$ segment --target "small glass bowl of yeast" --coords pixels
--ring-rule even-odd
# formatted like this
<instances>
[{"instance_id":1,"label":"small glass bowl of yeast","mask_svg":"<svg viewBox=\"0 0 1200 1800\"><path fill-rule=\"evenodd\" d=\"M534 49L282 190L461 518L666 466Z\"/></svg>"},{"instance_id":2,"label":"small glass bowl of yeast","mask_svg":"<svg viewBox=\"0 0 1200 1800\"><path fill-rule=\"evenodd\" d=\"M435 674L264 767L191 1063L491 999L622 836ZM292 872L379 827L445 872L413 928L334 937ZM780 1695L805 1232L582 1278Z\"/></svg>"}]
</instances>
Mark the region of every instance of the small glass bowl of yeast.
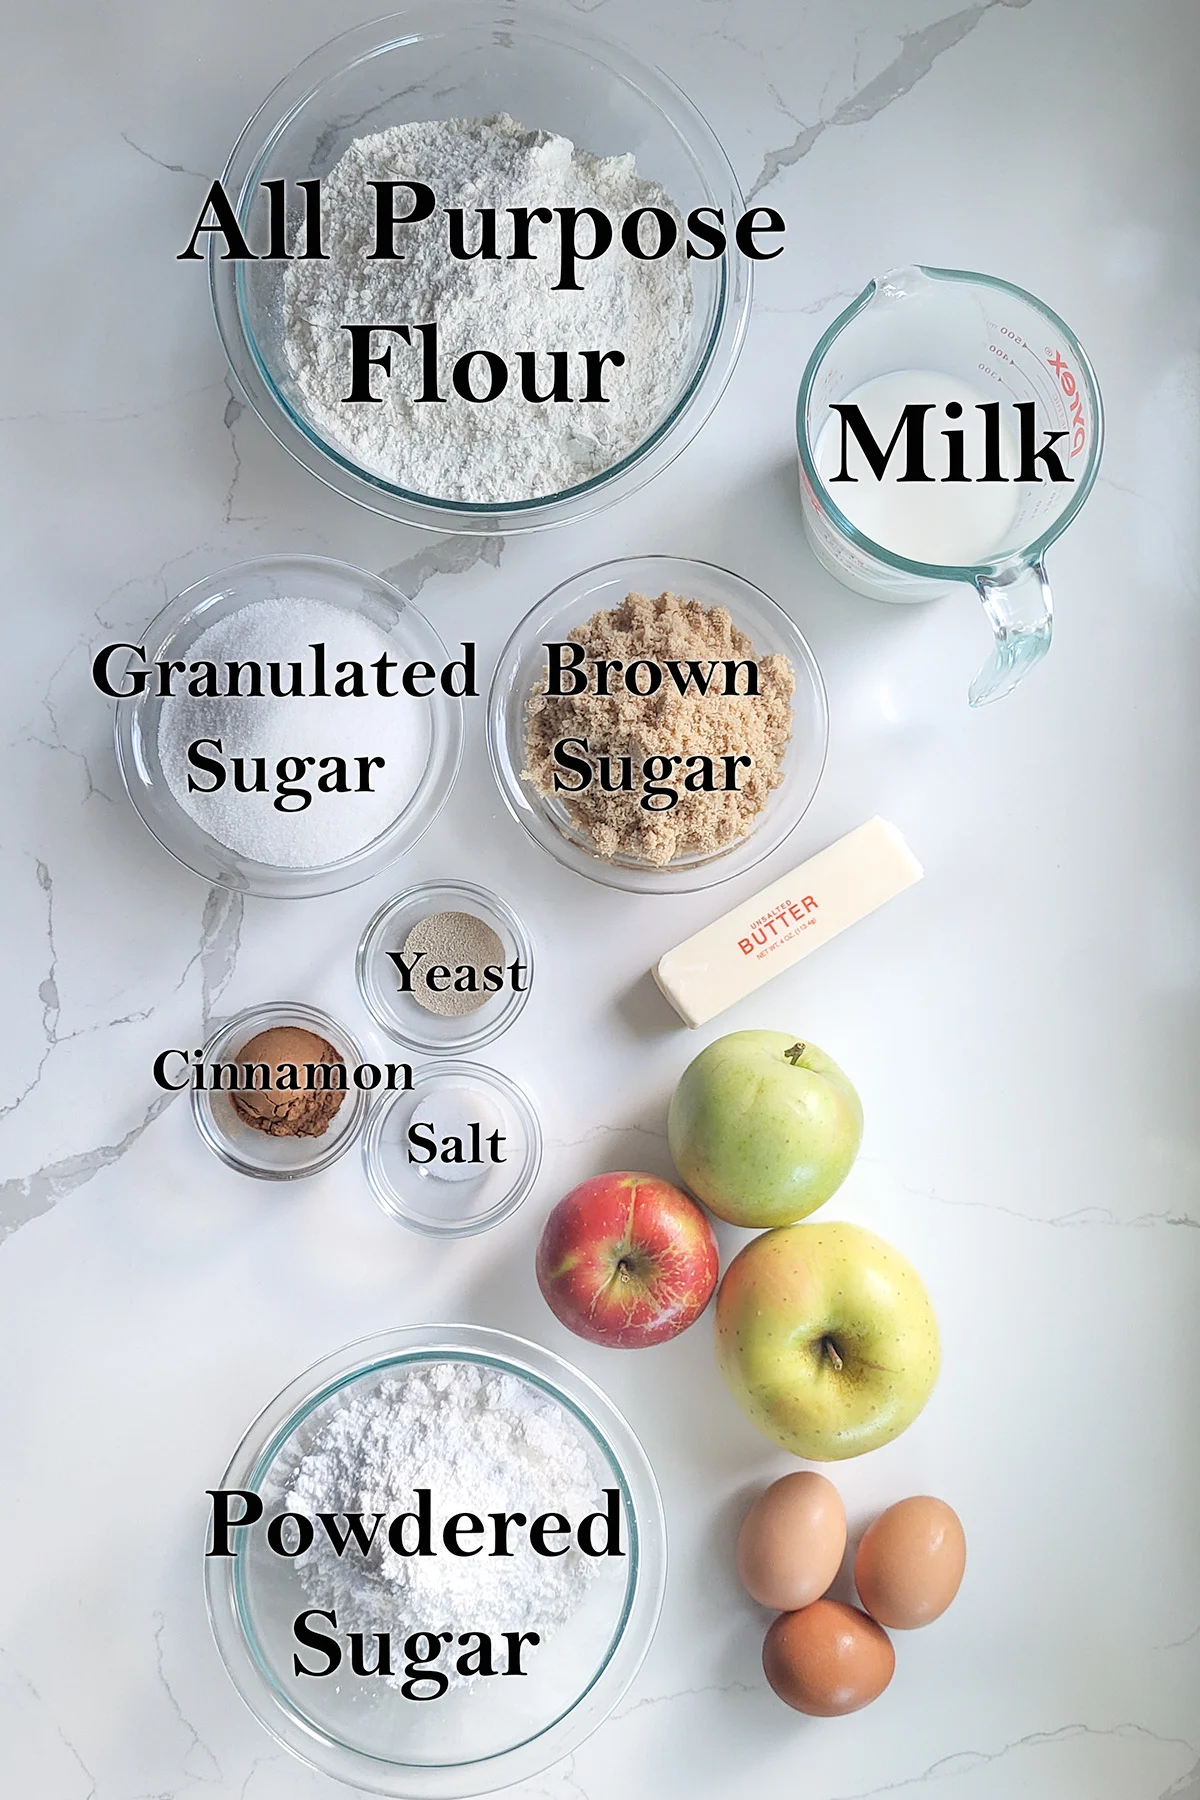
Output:
<instances>
[{"instance_id":1,"label":"small glass bowl of yeast","mask_svg":"<svg viewBox=\"0 0 1200 1800\"><path fill-rule=\"evenodd\" d=\"M499 896L475 884L458 880L434 880L409 888L380 907L365 927L356 956L356 976L362 1000L378 1028L403 1045L436 1054L475 1050L494 1040L514 1023L526 1004L534 976L534 949L529 933L512 908ZM474 966L459 960L458 952L447 952L447 963L425 951L405 956L405 945L426 921L437 921L439 914L476 928L481 941L493 940L494 961ZM438 1006L438 992L455 995L470 988L463 1006ZM432 991L421 977L434 974L440 987Z\"/></svg>"}]
</instances>

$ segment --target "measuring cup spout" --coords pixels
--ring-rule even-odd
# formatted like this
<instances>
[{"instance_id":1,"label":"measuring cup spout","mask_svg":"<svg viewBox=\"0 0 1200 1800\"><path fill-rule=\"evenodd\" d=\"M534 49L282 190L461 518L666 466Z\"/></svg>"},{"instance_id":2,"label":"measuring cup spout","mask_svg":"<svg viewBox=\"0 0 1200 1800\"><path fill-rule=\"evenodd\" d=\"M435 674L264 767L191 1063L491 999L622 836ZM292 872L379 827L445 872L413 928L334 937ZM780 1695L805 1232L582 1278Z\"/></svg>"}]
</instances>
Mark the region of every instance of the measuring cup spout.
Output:
<instances>
[{"instance_id":1,"label":"measuring cup spout","mask_svg":"<svg viewBox=\"0 0 1200 1800\"><path fill-rule=\"evenodd\" d=\"M992 656L977 674L968 692L971 706L980 706L1010 694L1049 650L1052 633L1052 596L1044 565L1040 562L1019 565L997 576L977 576L976 585L995 638Z\"/></svg>"},{"instance_id":2,"label":"measuring cup spout","mask_svg":"<svg viewBox=\"0 0 1200 1800\"><path fill-rule=\"evenodd\" d=\"M884 307L933 291L934 284L926 270L919 265L905 265L892 268L875 279L873 306Z\"/></svg>"}]
</instances>

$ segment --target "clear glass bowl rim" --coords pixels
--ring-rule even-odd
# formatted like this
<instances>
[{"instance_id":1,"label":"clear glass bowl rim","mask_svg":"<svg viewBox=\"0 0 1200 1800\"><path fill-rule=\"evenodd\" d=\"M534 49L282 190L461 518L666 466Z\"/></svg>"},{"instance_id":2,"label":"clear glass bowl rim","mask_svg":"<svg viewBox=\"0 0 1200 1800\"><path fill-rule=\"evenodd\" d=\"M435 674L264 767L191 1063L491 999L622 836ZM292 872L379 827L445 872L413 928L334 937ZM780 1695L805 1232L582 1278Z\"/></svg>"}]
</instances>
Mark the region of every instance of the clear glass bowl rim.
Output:
<instances>
[{"instance_id":1,"label":"clear glass bowl rim","mask_svg":"<svg viewBox=\"0 0 1200 1800\"><path fill-rule=\"evenodd\" d=\"M221 1479L222 1488L249 1488L260 1482L289 1436L315 1407L358 1377L401 1361L465 1358L498 1367L534 1383L568 1409L592 1435L617 1474L626 1497L633 1562L624 1618L601 1668L570 1709L532 1739L472 1763L425 1765L390 1763L333 1740L283 1703L256 1657L241 1624L238 1588L239 1559L204 1558L204 1585L209 1622L220 1658L241 1700L275 1740L309 1766L362 1789L403 1800L461 1800L530 1778L572 1752L609 1716L637 1674L655 1634L665 1590L667 1555L665 1516L656 1478L639 1440L618 1408L590 1378L547 1348L507 1332L467 1324L413 1325L365 1336L310 1364L263 1408L244 1433ZM593 1704L581 1721L578 1710L591 1698Z\"/></svg>"}]
</instances>

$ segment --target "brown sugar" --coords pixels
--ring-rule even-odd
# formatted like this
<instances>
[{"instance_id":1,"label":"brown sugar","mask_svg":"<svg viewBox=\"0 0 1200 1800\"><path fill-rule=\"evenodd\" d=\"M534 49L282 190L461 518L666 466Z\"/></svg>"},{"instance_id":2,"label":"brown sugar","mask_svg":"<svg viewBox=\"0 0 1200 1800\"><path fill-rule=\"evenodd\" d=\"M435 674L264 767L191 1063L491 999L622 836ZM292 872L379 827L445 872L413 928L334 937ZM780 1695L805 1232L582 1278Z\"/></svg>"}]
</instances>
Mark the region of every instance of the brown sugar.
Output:
<instances>
[{"instance_id":1,"label":"brown sugar","mask_svg":"<svg viewBox=\"0 0 1200 1800\"><path fill-rule=\"evenodd\" d=\"M564 696L548 694L548 676L537 683L526 704L525 775L540 794L561 804L571 824L602 858L634 860L664 866L684 856L713 854L745 837L784 778L782 760L791 735L794 676L789 660L779 653L758 658L751 640L735 626L728 610L665 592L654 598L631 592L615 609L600 611L569 635L593 659L616 659L625 666L636 663L676 664L652 693L631 691L620 673L609 677L610 693L597 692L601 679L589 679L586 691ZM648 806L643 765L656 756L711 758L716 770L716 791L688 791L686 760L664 779L678 797L668 806L659 797ZM565 775L556 749L570 739L587 739L586 761L595 769L606 756L610 782L626 757L634 777L629 791L604 791L600 778L573 794L576 777ZM691 664L713 671L705 693L686 672ZM727 783L729 757L749 758L735 772L736 789ZM745 663L756 664L758 693L745 691L751 684ZM634 677L639 687L650 687L653 677L642 670ZM580 674L598 675L590 662L582 662Z\"/></svg>"}]
</instances>

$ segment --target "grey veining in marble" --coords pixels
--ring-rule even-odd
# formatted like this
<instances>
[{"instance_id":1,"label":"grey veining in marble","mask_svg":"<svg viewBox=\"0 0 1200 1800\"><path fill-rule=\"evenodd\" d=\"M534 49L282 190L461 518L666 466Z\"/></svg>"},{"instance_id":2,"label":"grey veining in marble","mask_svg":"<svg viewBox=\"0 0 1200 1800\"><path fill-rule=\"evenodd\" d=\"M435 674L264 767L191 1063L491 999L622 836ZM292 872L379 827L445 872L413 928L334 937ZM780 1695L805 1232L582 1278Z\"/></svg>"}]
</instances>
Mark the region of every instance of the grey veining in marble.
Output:
<instances>
[{"instance_id":1,"label":"grey veining in marble","mask_svg":"<svg viewBox=\"0 0 1200 1800\"><path fill-rule=\"evenodd\" d=\"M729 390L698 440L644 492L568 531L506 539L427 536L353 509L288 460L231 385L212 326L203 268L175 259L243 121L289 66L360 15L325 0L65 0L6 20L4 465L5 655L0 661L0 857L5 905L0 1093L0 1517L0 1792L41 1800L331 1800L350 1792L283 1753L239 1706L211 1645L199 1582L206 1496L249 1420L300 1368L344 1341L395 1324L459 1317L536 1337L609 1390L649 1449L668 1507L672 1567L663 1624L642 1672L612 1718L568 1759L520 1788L522 1800L875 1800L1200 1800L1200 1109L1200 844L1195 829L1200 453L1196 69L1200 24L1192 0L653 0L546 0L664 67L712 121L750 198L785 215L786 254L759 269L748 341ZM482 701L469 707L463 773L450 805L404 866L350 893L296 905L239 898L189 876L152 843L122 793L90 658L105 641L131 640L175 592L227 563L284 548L336 556L379 570L413 596L449 644L474 638L485 677L520 614L576 569L641 550L698 556L735 568L778 598L809 636L831 693L832 753L818 798L790 845L741 885L667 902L617 895L552 865L506 817L487 767ZM738 1592L732 1546L748 1495L789 1465L738 1413L714 1372L708 1322L652 1353L608 1353L568 1337L542 1305L531 1267L539 1223L558 1193L602 1167L669 1169L664 1106L682 1066L720 1029L803 1029L851 1072L866 1102L864 1154L830 1209L897 1241L925 1275L944 1331L945 1371L926 1415L895 1445L836 1471L854 1531L901 1494L942 1492L967 1522L969 1577L946 1619L897 1643L897 1677L879 1704L844 1722L802 1721L767 1692L758 1663L766 1618ZM1101 376L1109 436L1096 492L1051 556L1057 641L1043 668L1013 698L973 716L963 698L987 632L969 595L916 609L880 607L838 589L813 563L800 529L791 410L806 356L838 310L882 269L913 260L992 271L1039 294L1079 332ZM375 1206L353 1157L285 1193L241 1180L203 1152L184 1097L154 1088L152 1058L257 1002L291 996L326 1007L372 1041L353 981L353 951L366 917L403 883L445 874L486 880L526 917L541 964L530 1006L487 1057L538 1096L547 1140L546 1168L526 1209L485 1239L443 1247L404 1235ZM899 822L927 869L920 887L698 1035L675 1025L646 976L662 950L875 811Z\"/></svg>"}]
</instances>

